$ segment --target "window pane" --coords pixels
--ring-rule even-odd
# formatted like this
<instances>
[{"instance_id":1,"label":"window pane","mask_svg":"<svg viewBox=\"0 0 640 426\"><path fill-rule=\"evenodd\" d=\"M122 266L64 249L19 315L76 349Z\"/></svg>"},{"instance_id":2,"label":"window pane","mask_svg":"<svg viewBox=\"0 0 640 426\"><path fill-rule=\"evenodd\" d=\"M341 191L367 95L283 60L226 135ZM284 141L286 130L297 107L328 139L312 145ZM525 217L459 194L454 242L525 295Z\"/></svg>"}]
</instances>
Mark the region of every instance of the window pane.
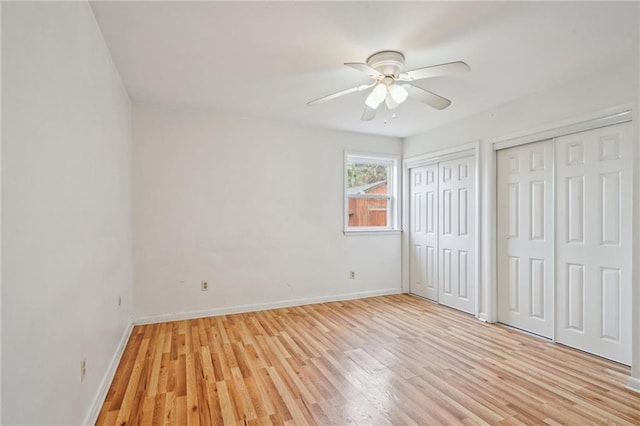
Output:
<instances>
[{"instance_id":1,"label":"window pane","mask_svg":"<svg viewBox=\"0 0 640 426\"><path fill-rule=\"evenodd\" d=\"M389 199L382 199L360 198L349 197L349 214L348 227L388 227L387 214Z\"/></svg>"},{"instance_id":2,"label":"window pane","mask_svg":"<svg viewBox=\"0 0 640 426\"><path fill-rule=\"evenodd\" d=\"M389 165L355 163L347 164L347 186L349 195L358 193L363 194L387 194L387 182L389 169Z\"/></svg>"},{"instance_id":3,"label":"window pane","mask_svg":"<svg viewBox=\"0 0 640 426\"><path fill-rule=\"evenodd\" d=\"M395 230L398 224L396 211L398 202L397 195L398 188L396 184L398 160L397 156L386 154L377 154L353 153L345 152L344 174L345 178L344 228L345 234L351 231L375 231L380 232L384 231Z\"/></svg>"}]
</instances>

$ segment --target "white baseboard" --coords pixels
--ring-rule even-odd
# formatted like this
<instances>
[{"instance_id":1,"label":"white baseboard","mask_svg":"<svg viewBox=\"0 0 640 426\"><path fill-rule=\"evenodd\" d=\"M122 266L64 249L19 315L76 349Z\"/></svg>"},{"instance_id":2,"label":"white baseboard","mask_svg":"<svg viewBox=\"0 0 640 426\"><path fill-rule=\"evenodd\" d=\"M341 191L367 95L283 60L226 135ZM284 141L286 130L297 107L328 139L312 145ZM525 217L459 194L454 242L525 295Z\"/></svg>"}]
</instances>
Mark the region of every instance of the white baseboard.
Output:
<instances>
[{"instance_id":1,"label":"white baseboard","mask_svg":"<svg viewBox=\"0 0 640 426\"><path fill-rule=\"evenodd\" d=\"M95 425L101 409L108 392L110 386L113 380L118 366L134 326L133 321L130 321L123 334L107 370L104 375L97 392L83 423L85 425Z\"/></svg>"},{"instance_id":2,"label":"white baseboard","mask_svg":"<svg viewBox=\"0 0 640 426\"><path fill-rule=\"evenodd\" d=\"M264 303L232 306L228 307L186 312L176 312L168 314L145 316L134 318L133 323L137 325L150 324L180 320L249 312L311 304L316 303L330 302L357 299L402 293L402 287L362 292L340 294L336 295L286 300L281 301Z\"/></svg>"},{"instance_id":3,"label":"white baseboard","mask_svg":"<svg viewBox=\"0 0 640 426\"><path fill-rule=\"evenodd\" d=\"M640 393L640 378L634 377L629 377L627 384L627 388Z\"/></svg>"}]
</instances>

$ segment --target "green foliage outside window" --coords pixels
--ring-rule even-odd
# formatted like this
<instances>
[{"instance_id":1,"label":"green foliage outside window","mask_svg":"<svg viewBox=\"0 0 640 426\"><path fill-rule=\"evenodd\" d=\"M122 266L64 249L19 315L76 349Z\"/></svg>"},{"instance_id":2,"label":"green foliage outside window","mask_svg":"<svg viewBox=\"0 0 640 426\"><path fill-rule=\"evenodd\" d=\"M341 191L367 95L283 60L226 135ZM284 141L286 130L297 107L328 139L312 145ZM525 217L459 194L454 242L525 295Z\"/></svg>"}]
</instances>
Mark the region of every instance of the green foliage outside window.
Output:
<instances>
[{"instance_id":1,"label":"green foliage outside window","mask_svg":"<svg viewBox=\"0 0 640 426\"><path fill-rule=\"evenodd\" d=\"M348 164L347 169L347 187L350 188L369 184L386 180L387 178L387 172L388 166L371 164Z\"/></svg>"}]
</instances>

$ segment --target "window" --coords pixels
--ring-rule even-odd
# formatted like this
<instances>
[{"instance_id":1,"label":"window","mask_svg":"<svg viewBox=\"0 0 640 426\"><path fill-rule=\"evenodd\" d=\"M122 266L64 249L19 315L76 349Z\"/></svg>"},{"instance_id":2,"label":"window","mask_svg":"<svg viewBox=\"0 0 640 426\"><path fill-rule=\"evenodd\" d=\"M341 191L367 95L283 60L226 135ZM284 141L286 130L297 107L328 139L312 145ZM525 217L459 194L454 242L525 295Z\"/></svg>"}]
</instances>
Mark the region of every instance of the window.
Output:
<instances>
[{"instance_id":1,"label":"window","mask_svg":"<svg viewBox=\"0 0 640 426\"><path fill-rule=\"evenodd\" d=\"M397 195L398 191L397 182L398 157L392 155L351 153L345 152L345 201L344 206L345 210L344 227L344 232L381 231L394 231L398 229L397 206Z\"/></svg>"}]
</instances>

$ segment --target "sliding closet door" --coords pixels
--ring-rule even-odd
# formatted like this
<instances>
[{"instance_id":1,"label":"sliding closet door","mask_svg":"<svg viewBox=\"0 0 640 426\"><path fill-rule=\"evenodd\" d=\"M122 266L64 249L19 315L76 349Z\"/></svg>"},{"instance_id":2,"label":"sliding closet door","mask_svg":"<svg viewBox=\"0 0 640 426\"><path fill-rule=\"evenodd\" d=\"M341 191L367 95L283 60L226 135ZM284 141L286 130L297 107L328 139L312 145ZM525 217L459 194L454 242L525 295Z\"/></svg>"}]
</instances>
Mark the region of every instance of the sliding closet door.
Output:
<instances>
[{"instance_id":1,"label":"sliding closet door","mask_svg":"<svg viewBox=\"0 0 640 426\"><path fill-rule=\"evenodd\" d=\"M437 271L438 229L438 209L437 205L438 199L438 165L434 164L422 167L410 169L410 190L411 194L410 203L410 289L411 293L436 301L438 300Z\"/></svg>"},{"instance_id":2,"label":"sliding closet door","mask_svg":"<svg viewBox=\"0 0 640 426\"><path fill-rule=\"evenodd\" d=\"M553 141L544 141L497 151L497 231L498 321L549 338L553 336L554 301L553 296L553 190Z\"/></svg>"},{"instance_id":3,"label":"sliding closet door","mask_svg":"<svg viewBox=\"0 0 640 426\"><path fill-rule=\"evenodd\" d=\"M439 239L438 243L439 285L439 303L470 313L475 313L475 219L476 215L475 206L475 157L466 157L458 159L439 163Z\"/></svg>"},{"instance_id":4,"label":"sliding closet door","mask_svg":"<svg viewBox=\"0 0 640 426\"><path fill-rule=\"evenodd\" d=\"M557 139L557 287L558 314L557 341L622 363L631 364L631 259L632 163L632 127L630 122L566 136Z\"/></svg>"}]
</instances>

